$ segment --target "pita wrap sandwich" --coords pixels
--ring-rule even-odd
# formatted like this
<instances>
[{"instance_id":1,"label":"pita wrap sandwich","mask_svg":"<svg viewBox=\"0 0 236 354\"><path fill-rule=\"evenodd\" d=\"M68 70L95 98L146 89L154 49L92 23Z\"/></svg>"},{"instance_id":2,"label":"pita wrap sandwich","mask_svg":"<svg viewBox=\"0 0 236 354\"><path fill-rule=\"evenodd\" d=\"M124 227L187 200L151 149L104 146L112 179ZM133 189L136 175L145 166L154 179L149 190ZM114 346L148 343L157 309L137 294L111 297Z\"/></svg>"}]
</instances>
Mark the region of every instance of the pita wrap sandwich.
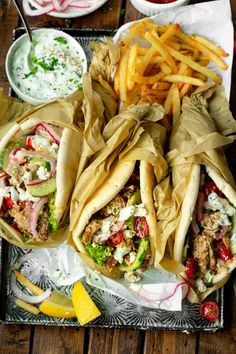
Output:
<instances>
[{"instance_id":1,"label":"pita wrap sandwich","mask_svg":"<svg viewBox=\"0 0 236 354\"><path fill-rule=\"evenodd\" d=\"M205 167L195 164L192 168L186 192L181 209L180 221L175 235L174 252L174 259L179 262L183 263L186 267L186 272L181 274L191 285L197 294L199 299L203 300L207 295L226 282L231 272L236 266L236 193L230 184L225 181L223 177L212 168L207 166Z\"/></svg>"},{"instance_id":2,"label":"pita wrap sandwich","mask_svg":"<svg viewBox=\"0 0 236 354\"><path fill-rule=\"evenodd\" d=\"M92 267L109 276L116 277L120 277L124 274L125 277L134 276L134 271L147 269L153 263L155 254L155 239L158 233L153 197L153 190L155 185L154 168L149 162L137 160L135 161L126 161L119 159L112 167L108 176L100 187L98 187L93 196L86 204L84 208L79 221L73 231L73 240L83 259Z\"/></svg>"},{"instance_id":3,"label":"pita wrap sandwich","mask_svg":"<svg viewBox=\"0 0 236 354\"><path fill-rule=\"evenodd\" d=\"M0 142L0 235L10 242L22 247L53 246L65 236L65 218L71 193L75 182L81 149L82 135L79 130L48 123L35 118L30 118L20 123L12 124L8 132ZM73 148L73 154L70 153Z\"/></svg>"}]
</instances>

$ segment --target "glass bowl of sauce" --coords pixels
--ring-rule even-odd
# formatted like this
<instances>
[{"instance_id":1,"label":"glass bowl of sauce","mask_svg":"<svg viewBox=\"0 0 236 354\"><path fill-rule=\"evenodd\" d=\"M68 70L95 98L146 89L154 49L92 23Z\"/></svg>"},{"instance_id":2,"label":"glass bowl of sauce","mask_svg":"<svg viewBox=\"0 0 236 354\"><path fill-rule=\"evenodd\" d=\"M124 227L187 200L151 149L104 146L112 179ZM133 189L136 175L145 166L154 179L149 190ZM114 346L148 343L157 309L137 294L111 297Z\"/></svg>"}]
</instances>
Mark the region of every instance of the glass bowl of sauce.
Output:
<instances>
[{"instance_id":1,"label":"glass bowl of sauce","mask_svg":"<svg viewBox=\"0 0 236 354\"><path fill-rule=\"evenodd\" d=\"M26 33L16 40L10 48L7 55L5 66L8 79L11 86L17 95L24 101L34 105L38 105L57 98L66 97L81 88L83 73L87 71L87 59L84 51L77 40L62 31L51 29L39 29L32 32L33 43L31 44Z\"/></svg>"},{"instance_id":2,"label":"glass bowl of sauce","mask_svg":"<svg viewBox=\"0 0 236 354\"><path fill-rule=\"evenodd\" d=\"M147 16L152 16L157 14L163 11L168 10L182 6L188 4L190 0L130 0L132 4L138 11Z\"/></svg>"}]
</instances>

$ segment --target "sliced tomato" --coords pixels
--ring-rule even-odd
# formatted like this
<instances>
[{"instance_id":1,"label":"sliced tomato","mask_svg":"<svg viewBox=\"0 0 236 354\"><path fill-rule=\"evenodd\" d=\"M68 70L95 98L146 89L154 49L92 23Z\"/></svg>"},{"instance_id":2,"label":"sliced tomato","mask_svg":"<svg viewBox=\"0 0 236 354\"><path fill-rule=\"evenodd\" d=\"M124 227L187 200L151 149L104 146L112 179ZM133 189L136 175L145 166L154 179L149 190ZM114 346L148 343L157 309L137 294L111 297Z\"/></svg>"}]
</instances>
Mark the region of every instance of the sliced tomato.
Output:
<instances>
[{"instance_id":1,"label":"sliced tomato","mask_svg":"<svg viewBox=\"0 0 236 354\"><path fill-rule=\"evenodd\" d=\"M213 301L206 301L201 304L199 309L200 313L206 320L211 321L216 321L219 317L219 307L217 303Z\"/></svg>"},{"instance_id":2,"label":"sliced tomato","mask_svg":"<svg viewBox=\"0 0 236 354\"><path fill-rule=\"evenodd\" d=\"M123 233L120 229L119 231L115 233L108 238L107 242L110 247L114 247L120 244L123 240Z\"/></svg>"},{"instance_id":3,"label":"sliced tomato","mask_svg":"<svg viewBox=\"0 0 236 354\"><path fill-rule=\"evenodd\" d=\"M149 228L145 217L137 217L135 221L135 231L137 236L141 238L143 238L149 235Z\"/></svg>"},{"instance_id":4,"label":"sliced tomato","mask_svg":"<svg viewBox=\"0 0 236 354\"><path fill-rule=\"evenodd\" d=\"M223 197L224 195L212 180L211 182L210 182L205 183L204 187L205 193L207 196L212 192L215 192L219 197Z\"/></svg>"},{"instance_id":5,"label":"sliced tomato","mask_svg":"<svg viewBox=\"0 0 236 354\"><path fill-rule=\"evenodd\" d=\"M11 197L11 196L7 197L4 197L4 205L9 209L11 209L14 205L14 203Z\"/></svg>"},{"instance_id":6,"label":"sliced tomato","mask_svg":"<svg viewBox=\"0 0 236 354\"><path fill-rule=\"evenodd\" d=\"M189 257L186 262L186 266L187 270L186 269L185 273L188 279L194 279L196 275L197 265L195 259L193 257Z\"/></svg>"},{"instance_id":7,"label":"sliced tomato","mask_svg":"<svg viewBox=\"0 0 236 354\"><path fill-rule=\"evenodd\" d=\"M229 247L225 244L223 240L217 240L216 247L216 251L217 257L224 261L227 261L233 258L232 252L231 251Z\"/></svg>"},{"instance_id":8,"label":"sliced tomato","mask_svg":"<svg viewBox=\"0 0 236 354\"><path fill-rule=\"evenodd\" d=\"M34 150L32 138L29 136L27 136L26 143L27 147L32 150Z\"/></svg>"}]
</instances>

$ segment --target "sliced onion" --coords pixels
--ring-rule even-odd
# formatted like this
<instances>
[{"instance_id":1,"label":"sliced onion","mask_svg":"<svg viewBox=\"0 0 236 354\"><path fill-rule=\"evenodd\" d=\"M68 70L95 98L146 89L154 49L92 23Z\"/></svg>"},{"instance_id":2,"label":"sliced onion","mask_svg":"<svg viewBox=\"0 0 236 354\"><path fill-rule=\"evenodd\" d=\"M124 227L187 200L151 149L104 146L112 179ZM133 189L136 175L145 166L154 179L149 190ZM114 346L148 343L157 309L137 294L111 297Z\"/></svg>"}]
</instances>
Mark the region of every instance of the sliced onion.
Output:
<instances>
[{"instance_id":1,"label":"sliced onion","mask_svg":"<svg viewBox=\"0 0 236 354\"><path fill-rule=\"evenodd\" d=\"M143 286L141 287L137 293L138 295L146 300L151 301L163 301L168 299L174 296L179 286L180 286L184 285L183 298L185 298L188 294L190 286L189 285L187 282L181 282L177 284L176 284L175 288L168 294L164 295L159 293L151 292L148 291L143 288Z\"/></svg>"},{"instance_id":2,"label":"sliced onion","mask_svg":"<svg viewBox=\"0 0 236 354\"><path fill-rule=\"evenodd\" d=\"M43 123L39 123L36 127L34 132L39 131L42 129L46 131L55 142L59 145L60 143L60 137L55 131L52 127L47 124Z\"/></svg>"},{"instance_id":3,"label":"sliced onion","mask_svg":"<svg viewBox=\"0 0 236 354\"><path fill-rule=\"evenodd\" d=\"M71 8L84 9L89 8L99 2L99 0L91 0L87 1L81 0L33 0L41 7L38 9L31 8L35 6L34 5L33 3L31 4L30 0L23 0L23 8L27 15L32 16L37 16L45 14L52 11L58 12L62 12L68 10L66 9Z\"/></svg>"},{"instance_id":4,"label":"sliced onion","mask_svg":"<svg viewBox=\"0 0 236 354\"><path fill-rule=\"evenodd\" d=\"M41 184L46 181L43 179L35 179L37 180L32 180L25 183L26 186L32 186Z\"/></svg>"},{"instance_id":5,"label":"sliced onion","mask_svg":"<svg viewBox=\"0 0 236 354\"><path fill-rule=\"evenodd\" d=\"M47 13L53 10L53 5L51 4L42 7L38 9L34 9L34 10L30 7L29 0L23 0L22 2L23 8L26 14L30 16L39 16Z\"/></svg>"},{"instance_id":6,"label":"sliced onion","mask_svg":"<svg viewBox=\"0 0 236 354\"><path fill-rule=\"evenodd\" d=\"M37 228L37 224L40 212L43 206L43 205L47 203L48 199L47 197L43 197L45 198L41 198L37 201L34 204L32 213L30 217L30 231L34 237L38 238L38 233L36 229Z\"/></svg>"},{"instance_id":7,"label":"sliced onion","mask_svg":"<svg viewBox=\"0 0 236 354\"><path fill-rule=\"evenodd\" d=\"M197 225L196 214L194 211L192 218L191 225L192 230L194 234L194 235L198 235L200 233L200 229L198 223Z\"/></svg>"},{"instance_id":8,"label":"sliced onion","mask_svg":"<svg viewBox=\"0 0 236 354\"><path fill-rule=\"evenodd\" d=\"M12 272L11 281L11 288L14 294L20 299L26 302L31 304L35 304L40 303L47 299L51 294L51 289L48 288L46 291L39 295L29 295L25 293L18 287L15 274L13 273Z\"/></svg>"},{"instance_id":9,"label":"sliced onion","mask_svg":"<svg viewBox=\"0 0 236 354\"><path fill-rule=\"evenodd\" d=\"M10 176L7 174L8 173L3 170L1 170L0 173L0 178L4 178Z\"/></svg>"}]
</instances>

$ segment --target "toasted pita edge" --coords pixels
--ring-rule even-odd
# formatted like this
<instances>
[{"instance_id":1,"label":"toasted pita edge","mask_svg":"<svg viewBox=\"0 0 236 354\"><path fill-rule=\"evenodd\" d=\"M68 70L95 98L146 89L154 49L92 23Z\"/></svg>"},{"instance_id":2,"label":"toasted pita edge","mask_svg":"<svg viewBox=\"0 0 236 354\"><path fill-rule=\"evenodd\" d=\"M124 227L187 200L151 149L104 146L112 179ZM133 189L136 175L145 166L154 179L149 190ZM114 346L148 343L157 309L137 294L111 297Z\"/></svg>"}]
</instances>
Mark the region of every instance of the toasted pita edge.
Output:
<instances>
[{"instance_id":1,"label":"toasted pita edge","mask_svg":"<svg viewBox=\"0 0 236 354\"><path fill-rule=\"evenodd\" d=\"M153 167L151 164L145 161L140 161L140 189L141 199L144 206L147 211L147 215L146 218L149 229L150 242L151 252L151 257L150 264L153 264L155 257L155 245L159 240L159 236L158 238L159 233L157 224L157 220L153 196L153 192L155 185L155 179Z\"/></svg>"},{"instance_id":2,"label":"toasted pita edge","mask_svg":"<svg viewBox=\"0 0 236 354\"><path fill-rule=\"evenodd\" d=\"M181 210L181 215L179 223L175 233L174 252L174 260L179 261L177 262L182 262L182 257L185 239L190 225L191 224L192 216L197 200L200 182L200 165L194 164L189 177L189 181L182 205Z\"/></svg>"}]
</instances>

